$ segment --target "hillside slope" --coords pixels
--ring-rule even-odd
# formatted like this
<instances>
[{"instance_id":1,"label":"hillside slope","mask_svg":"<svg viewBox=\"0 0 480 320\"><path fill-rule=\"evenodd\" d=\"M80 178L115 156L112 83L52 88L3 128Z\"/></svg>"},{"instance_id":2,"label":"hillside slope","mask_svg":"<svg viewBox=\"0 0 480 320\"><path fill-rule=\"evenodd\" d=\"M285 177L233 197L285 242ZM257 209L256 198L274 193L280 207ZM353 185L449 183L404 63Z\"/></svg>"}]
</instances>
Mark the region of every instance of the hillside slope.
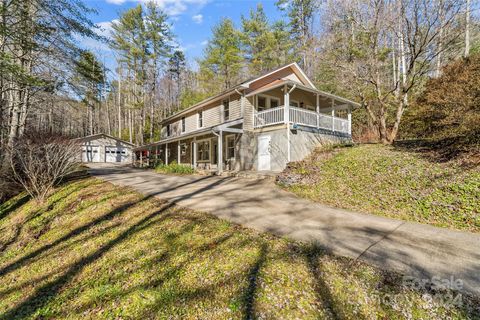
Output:
<instances>
[{"instance_id":1,"label":"hillside slope","mask_svg":"<svg viewBox=\"0 0 480 320\"><path fill-rule=\"evenodd\" d=\"M311 157L301 162L291 164L278 180L282 186L300 196L332 206L368 213L473 232L480 232L480 166L467 167L456 161L439 162L425 154L389 146L377 145L357 145L317 150Z\"/></svg>"},{"instance_id":2,"label":"hillside slope","mask_svg":"<svg viewBox=\"0 0 480 320\"><path fill-rule=\"evenodd\" d=\"M407 317L438 319L449 317L463 319L478 315L474 302L463 297L461 306L441 304L439 300L431 301L423 292L400 286L401 279L398 275L387 273L356 261L330 256L315 248L239 227L209 215L182 209L95 179L89 178L69 183L56 191L45 205L39 205L21 195L0 206L0 319L66 318L99 319L125 318L148 319L154 318L183 319L249 319L259 317L265 319L309 319L328 318L364 319L385 318L395 319Z\"/></svg>"}]
</instances>

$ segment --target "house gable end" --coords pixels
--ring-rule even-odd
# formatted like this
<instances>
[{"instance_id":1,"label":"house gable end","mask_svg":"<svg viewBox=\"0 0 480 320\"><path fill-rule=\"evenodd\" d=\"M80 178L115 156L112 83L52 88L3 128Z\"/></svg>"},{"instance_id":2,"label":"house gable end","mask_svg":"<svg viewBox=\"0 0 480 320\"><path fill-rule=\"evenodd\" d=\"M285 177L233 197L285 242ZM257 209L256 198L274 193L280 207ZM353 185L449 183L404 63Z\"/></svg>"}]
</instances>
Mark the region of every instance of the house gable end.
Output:
<instances>
[{"instance_id":1,"label":"house gable end","mask_svg":"<svg viewBox=\"0 0 480 320\"><path fill-rule=\"evenodd\" d=\"M261 77L255 79L247 83L244 84L248 86L248 91L253 91L277 80L287 80L295 82L311 88L316 89L312 82L308 78L305 74L296 63L294 63L276 70L268 74Z\"/></svg>"}]
</instances>

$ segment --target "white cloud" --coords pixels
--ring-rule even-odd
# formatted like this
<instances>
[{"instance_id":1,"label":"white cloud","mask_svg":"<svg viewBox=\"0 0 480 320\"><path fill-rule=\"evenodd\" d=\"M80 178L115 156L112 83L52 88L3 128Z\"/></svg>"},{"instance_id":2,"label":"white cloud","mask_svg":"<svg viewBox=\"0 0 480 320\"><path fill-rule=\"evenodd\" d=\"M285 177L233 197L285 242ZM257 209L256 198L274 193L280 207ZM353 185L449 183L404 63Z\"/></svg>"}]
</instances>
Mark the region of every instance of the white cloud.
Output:
<instances>
[{"instance_id":1,"label":"white cloud","mask_svg":"<svg viewBox=\"0 0 480 320\"><path fill-rule=\"evenodd\" d=\"M212 0L153 0L162 9L170 16L175 16L179 15L183 13L187 10L189 6L196 6L199 8L203 7L206 4ZM120 5L128 1L131 2L136 2L145 3L152 0L105 0L106 2L118 5Z\"/></svg>"},{"instance_id":2,"label":"white cloud","mask_svg":"<svg viewBox=\"0 0 480 320\"><path fill-rule=\"evenodd\" d=\"M83 37L78 36L77 38L83 48L102 53L109 52L111 51L107 43L94 39ZM111 38L112 26L112 22L119 22L115 18L114 20L101 22L96 23L97 29L94 30L98 35L107 39Z\"/></svg>"},{"instance_id":3,"label":"white cloud","mask_svg":"<svg viewBox=\"0 0 480 320\"><path fill-rule=\"evenodd\" d=\"M202 14L199 14L192 16L192 19L195 23L200 24L203 22L203 16Z\"/></svg>"},{"instance_id":4,"label":"white cloud","mask_svg":"<svg viewBox=\"0 0 480 320\"><path fill-rule=\"evenodd\" d=\"M208 44L208 40L205 40L200 43L203 47L204 46Z\"/></svg>"}]
</instances>

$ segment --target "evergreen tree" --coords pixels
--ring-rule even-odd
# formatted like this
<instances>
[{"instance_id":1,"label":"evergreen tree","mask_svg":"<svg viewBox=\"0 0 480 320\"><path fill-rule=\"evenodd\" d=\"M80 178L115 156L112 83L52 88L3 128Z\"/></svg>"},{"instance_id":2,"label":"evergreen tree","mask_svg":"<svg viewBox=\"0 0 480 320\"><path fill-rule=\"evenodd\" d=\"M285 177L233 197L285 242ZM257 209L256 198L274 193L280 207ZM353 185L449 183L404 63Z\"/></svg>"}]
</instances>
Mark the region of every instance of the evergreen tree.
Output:
<instances>
[{"instance_id":1,"label":"evergreen tree","mask_svg":"<svg viewBox=\"0 0 480 320\"><path fill-rule=\"evenodd\" d=\"M77 82L83 96L83 101L87 106L89 134L94 134L95 132L94 120L95 106L98 104L105 82L104 66L101 64L93 53L89 51L82 51L76 65Z\"/></svg>"},{"instance_id":2,"label":"evergreen tree","mask_svg":"<svg viewBox=\"0 0 480 320\"><path fill-rule=\"evenodd\" d=\"M204 58L199 61L200 69L200 81L207 92L212 93L221 91L232 86L239 80L241 70L243 63L243 58L241 48L241 43L240 32L236 29L232 20L228 18L225 18L212 29L213 37L209 42L204 52Z\"/></svg>"},{"instance_id":3,"label":"evergreen tree","mask_svg":"<svg viewBox=\"0 0 480 320\"><path fill-rule=\"evenodd\" d=\"M129 131L136 131L136 139L139 144L144 142L145 129L148 125L149 139L153 141L155 107L152 97L156 97L159 76L171 51L171 42L173 37L170 26L167 21L168 17L160 8L158 4L149 1L146 6L146 10L140 5L124 12L117 23L113 23L112 48L120 55L119 64L123 65L127 72L127 81L123 87L128 87L126 99L131 117L140 118L139 125L137 129L131 127L131 118L129 122ZM146 110L149 104L150 110L147 123Z\"/></svg>"},{"instance_id":4,"label":"evergreen tree","mask_svg":"<svg viewBox=\"0 0 480 320\"><path fill-rule=\"evenodd\" d=\"M314 58L314 53L313 42L314 38L313 33L313 26L314 16L317 9L318 1L314 0L278 0L277 5L279 9L287 13L289 18L289 29L292 40L293 40L295 53L299 56L300 63L303 69L310 75L313 73L312 66Z\"/></svg>"},{"instance_id":5,"label":"evergreen tree","mask_svg":"<svg viewBox=\"0 0 480 320\"><path fill-rule=\"evenodd\" d=\"M248 19L242 16L242 40L245 56L250 73L255 74L260 74L291 61L292 42L290 39L290 33L285 22L281 20L277 21L270 25L262 5L258 4L255 12L252 8Z\"/></svg>"}]
</instances>

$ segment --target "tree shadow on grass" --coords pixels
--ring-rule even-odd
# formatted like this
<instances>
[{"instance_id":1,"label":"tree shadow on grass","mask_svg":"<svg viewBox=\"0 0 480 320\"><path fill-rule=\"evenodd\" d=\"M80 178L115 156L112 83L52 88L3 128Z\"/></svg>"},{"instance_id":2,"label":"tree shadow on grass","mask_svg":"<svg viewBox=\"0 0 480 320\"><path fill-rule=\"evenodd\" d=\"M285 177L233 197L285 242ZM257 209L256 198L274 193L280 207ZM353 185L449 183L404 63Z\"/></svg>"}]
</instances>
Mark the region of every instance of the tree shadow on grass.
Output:
<instances>
[{"instance_id":1,"label":"tree shadow on grass","mask_svg":"<svg viewBox=\"0 0 480 320\"><path fill-rule=\"evenodd\" d=\"M125 211L131 207L149 199L147 198L149 197L141 199L140 201L135 201L129 202L92 221L77 228L73 230L49 244L43 246L26 255L15 261L5 266L0 269L0 276L4 276L13 271L21 267L34 258L38 256L52 248L86 231L92 227L101 223L105 221L109 220Z\"/></svg>"},{"instance_id":2,"label":"tree shadow on grass","mask_svg":"<svg viewBox=\"0 0 480 320\"><path fill-rule=\"evenodd\" d=\"M61 276L57 279L44 285L37 289L35 291L31 296L1 316L0 319L11 319L17 317L23 318L30 316L45 305L59 293L62 287L70 281L86 267L102 257L107 252L115 246L134 234L142 230L145 224L154 217L168 210L172 205L167 203L165 206L141 219L141 220L128 228L119 235L102 246L94 252L84 257L72 266ZM115 210L111 212L117 214L127 209L123 206L124 208L119 210Z\"/></svg>"},{"instance_id":3,"label":"tree shadow on grass","mask_svg":"<svg viewBox=\"0 0 480 320\"><path fill-rule=\"evenodd\" d=\"M419 154L425 159L434 163L446 163L453 160L460 160L462 167L467 169L477 167L480 163L480 158L479 154L480 148L480 130L478 129L468 134L468 135L448 137L434 140L432 139L421 139L398 141L394 143L394 150L412 152Z\"/></svg>"},{"instance_id":4,"label":"tree shadow on grass","mask_svg":"<svg viewBox=\"0 0 480 320\"><path fill-rule=\"evenodd\" d=\"M149 220L158 215L163 213L174 206L174 202L165 203L162 208L146 216L96 251L83 258L74 265L69 268L64 274L57 279L44 285L37 289L31 296L2 315L1 314L0 319L10 319L14 317L27 317L33 314L41 308L57 295L61 289L87 266L100 258L112 248L134 234L146 228L149 224ZM24 265L32 259L67 240L80 234L86 231L95 225L119 215L128 209L155 196L155 192L137 201L129 202L86 224L73 230L55 241L36 250L11 263L0 269L0 276L4 276ZM222 179L214 182L204 187L182 196L177 201L188 198L208 190L214 186L222 183L226 179Z\"/></svg>"},{"instance_id":5,"label":"tree shadow on grass","mask_svg":"<svg viewBox=\"0 0 480 320\"><path fill-rule=\"evenodd\" d=\"M330 290L328 285L324 279L324 275L321 270L321 266L319 261L320 257L326 254L325 249L323 249L315 243L312 243L301 248L303 254L309 270L313 278L314 282L314 288L317 302L322 306L328 316L329 319L342 319L343 317L339 314L335 308L335 304L333 296Z\"/></svg>"},{"instance_id":6,"label":"tree shadow on grass","mask_svg":"<svg viewBox=\"0 0 480 320\"><path fill-rule=\"evenodd\" d=\"M6 218L9 214L13 212L25 204L30 200L30 196L26 194L23 195L19 197L21 198L19 199L11 204L12 205L6 206L4 209L4 204L0 205L0 220Z\"/></svg>"},{"instance_id":7,"label":"tree shadow on grass","mask_svg":"<svg viewBox=\"0 0 480 320\"><path fill-rule=\"evenodd\" d=\"M248 320L255 318L255 297L258 285L258 280L260 275L260 271L265 262L267 254L267 244L263 242L260 246L258 255L255 261L252 265L247 275L248 279L248 285L244 292L241 299L244 305L245 309L243 319Z\"/></svg>"}]
</instances>

